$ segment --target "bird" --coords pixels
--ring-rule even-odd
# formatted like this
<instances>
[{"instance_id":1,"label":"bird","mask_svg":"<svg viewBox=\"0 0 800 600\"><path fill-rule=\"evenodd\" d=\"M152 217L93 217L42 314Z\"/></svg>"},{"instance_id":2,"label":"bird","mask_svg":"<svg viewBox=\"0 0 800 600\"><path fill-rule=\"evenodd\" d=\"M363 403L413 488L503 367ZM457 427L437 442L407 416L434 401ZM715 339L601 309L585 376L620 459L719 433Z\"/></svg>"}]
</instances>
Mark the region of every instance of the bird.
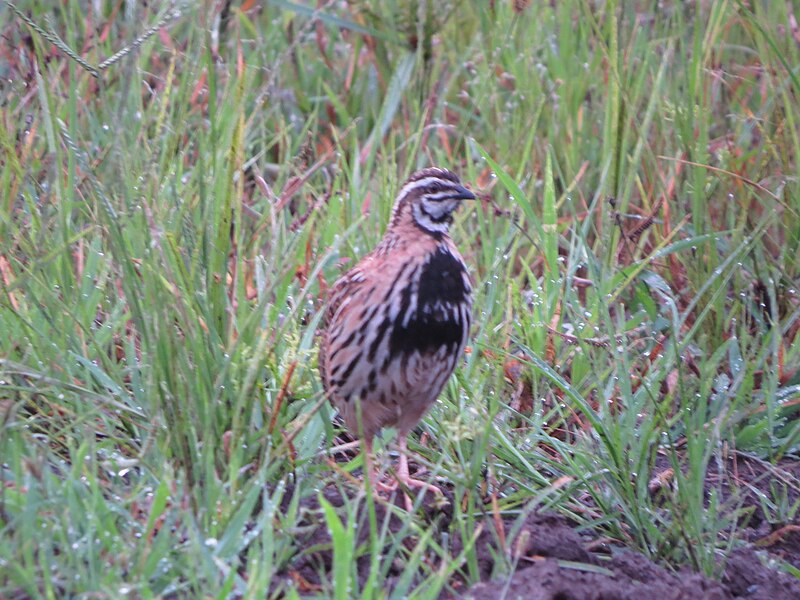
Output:
<instances>
[{"instance_id":1,"label":"bird","mask_svg":"<svg viewBox=\"0 0 800 600\"><path fill-rule=\"evenodd\" d=\"M350 432L362 438L365 470L374 490L387 492L403 486L407 508L412 508L406 490L419 487L440 494L438 486L410 477L407 453L407 437L438 397L465 350L472 321L472 281L465 262L448 233L454 212L464 200L475 200L475 195L463 185L457 175L445 168L429 167L412 173L396 196L387 230L376 247L333 284L324 318L318 362L324 393L339 412ZM396 427L399 455L394 484L385 484L378 479L371 456L374 436L384 427Z\"/></svg>"}]
</instances>

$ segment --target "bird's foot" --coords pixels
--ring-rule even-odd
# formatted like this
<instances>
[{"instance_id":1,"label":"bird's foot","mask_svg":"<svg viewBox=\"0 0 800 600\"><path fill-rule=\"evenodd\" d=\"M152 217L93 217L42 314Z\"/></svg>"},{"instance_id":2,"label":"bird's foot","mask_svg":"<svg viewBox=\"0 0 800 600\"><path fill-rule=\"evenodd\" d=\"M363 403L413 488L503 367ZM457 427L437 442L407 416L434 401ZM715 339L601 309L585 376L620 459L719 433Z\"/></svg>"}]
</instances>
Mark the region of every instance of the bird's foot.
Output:
<instances>
[{"instance_id":1,"label":"bird's foot","mask_svg":"<svg viewBox=\"0 0 800 600\"><path fill-rule=\"evenodd\" d=\"M430 492L440 498L444 498L444 494L441 489L437 486L428 482L408 476L402 477L399 474L387 481L377 478L371 480L371 486L373 490L373 494L380 500L385 500L400 489L402 493L405 508L410 513L414 507L414 498L410 493L414 490L423 489L426 493Z\"/></svg>"},{"instance_id":2,"label":"bird's foot","mask_svg":"<svg viewBox=\"0 0 800 600\"><path fill-rule=\"evenodd\" d=\"M422 480L413 478L409 476L401 477L398 476L398 482L403 490L404 501L405 507L408 512L412 511L414 507L414 501L408 492L414 489L421 489L425 492L431 492L437 496L444 498L444 493L438 486Z\"/></svg>"},{"instance_id":3,"label":"bird's foot","mask_svg":"<svg viewBox=\"0 0 800 600\"><path fill-rule=\"evenodd\" d=\"M372 481L372 486L375 493L380 494L390 494L396 491L398 487L397 481L392 480L388 482L382 480Z\"/></svg>"}]
</instances>

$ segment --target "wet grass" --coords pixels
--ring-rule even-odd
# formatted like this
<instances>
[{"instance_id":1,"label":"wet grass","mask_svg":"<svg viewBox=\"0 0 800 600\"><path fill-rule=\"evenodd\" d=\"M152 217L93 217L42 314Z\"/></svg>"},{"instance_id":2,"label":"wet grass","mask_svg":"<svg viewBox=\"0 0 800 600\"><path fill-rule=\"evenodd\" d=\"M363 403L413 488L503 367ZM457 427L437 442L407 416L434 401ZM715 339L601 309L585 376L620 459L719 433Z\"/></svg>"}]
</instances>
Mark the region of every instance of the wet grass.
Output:
<instances>
[{"instance_id":1,"label":"wet grass","mask_svg":"<svg viewBox=\"0 0 800 600\"><path fill-rule=\"evenodd\" d=\"M722 465L742 452L772 463L797 455L800 438L800 324L800 36L790 2L513 2L365 3L322 3L318 9L288 2L170 5L68 1L53 7L25 1L2 6L0 166L0 596L231 597L235 596L432 597L478 581L474 523L484 514L521 515L538 508L562 512L587 529L666 564L716 575L743 522L739 486ZM478 285L471 351L411 443L421 465L450 486L456 500L449 530L435 534L414 514L395 532L374 518L366 541L352 533L365 508L347 481L359 462L332 464L326 457L338 433L320 393L314 335L330 283L380 238L399 182L414 169L432 163L455 169L482 197L458 217L453 233ZM333 563L318 589L293 574L293 561L306 551L297 536L310 521L331 531ZM305 502L331 484L343 486L354 502L306 514ZM781 520L796 519L796 479L763 500ZM515 565L513 529L497 540L498 576ZM369 555L367 576L355 559Z\"/></svg>"}]
</instances>

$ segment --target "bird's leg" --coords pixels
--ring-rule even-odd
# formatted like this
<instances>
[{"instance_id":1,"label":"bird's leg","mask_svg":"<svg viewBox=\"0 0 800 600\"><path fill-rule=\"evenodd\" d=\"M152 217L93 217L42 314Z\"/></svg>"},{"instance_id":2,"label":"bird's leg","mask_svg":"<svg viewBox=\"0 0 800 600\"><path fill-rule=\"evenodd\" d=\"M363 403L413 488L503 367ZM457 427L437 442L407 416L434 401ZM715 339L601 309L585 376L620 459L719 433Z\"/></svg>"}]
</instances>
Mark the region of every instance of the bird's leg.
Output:
<instances>
[{"instance_id":1,"label":"bird's leg","mask_svg":"<svg viewBox=\"0 0 800 600\"><path fill-rule=\"evenodd\" d=\"M443 496L442 490L438 487L428 482L416 479L410 477L409 470L407 452L407 433L400 432L398 441L399 451L399 465L396 474L396 478L400 485L408 489L415 488L422 488ZM406 509L410 511L413 509L413 502L407 493L404 493Z\"/></svg>"},{"instance_id":2,"label":"bird's leg","mask_svg":"<svg viewBox=\"0 0 800 600\"><path fill-rule=\"evenodd\" d=\"M364 459L364 470L370 482L373 493L378 493L382 492L387 493L393 492L396 488L398 484L387 484L379 479L375 463L373 458L372 445L372 439L365 437L363 445Z\"/></svg>"},{"instance_id":3,"label":"bird's leg","mask_svg":"<svg viewBox=\"0 0 800 600\"><path fill-rule=\"evenodd\" d=\"M341 453L345 453L351 450L360 446L362 442L359 440L354 440L354 441L343 443L333 447L326 451L330 455Z\"/></svg>"}]
</instances>

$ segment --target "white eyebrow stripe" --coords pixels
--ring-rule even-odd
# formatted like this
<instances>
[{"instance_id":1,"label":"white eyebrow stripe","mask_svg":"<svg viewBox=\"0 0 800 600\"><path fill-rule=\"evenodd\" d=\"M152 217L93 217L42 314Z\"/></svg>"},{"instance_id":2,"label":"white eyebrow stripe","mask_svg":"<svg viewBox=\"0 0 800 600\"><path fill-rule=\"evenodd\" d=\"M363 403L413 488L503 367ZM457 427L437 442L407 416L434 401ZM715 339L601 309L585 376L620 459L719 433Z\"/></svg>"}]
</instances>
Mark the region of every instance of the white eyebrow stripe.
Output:
<instances>
[{"instance_id":1,"label":"white eyebrow stripe","mask_svg":"<svg viewBox=\"0 0 800 600\"><path fill-rule=\"evenodd\" d=\"M438 200L447 199L452 197L453 190L445 190L434 194L430 194L426 195L426 198L437 201Z\"/></svg>"},{"instance_id":2,"label":"white eyebrow stripe","mask_svg":"<svg viewBox=\"0 0 800 600\"><path fill-rule=\"evenodd\" d=\"M419 188L425 187L434 183L439 183L455 185L454 183L441 177L428 177L408 183L403 187L398 195L398 199L406 195L412 191Z\"/></svg>"}]
</instances>

